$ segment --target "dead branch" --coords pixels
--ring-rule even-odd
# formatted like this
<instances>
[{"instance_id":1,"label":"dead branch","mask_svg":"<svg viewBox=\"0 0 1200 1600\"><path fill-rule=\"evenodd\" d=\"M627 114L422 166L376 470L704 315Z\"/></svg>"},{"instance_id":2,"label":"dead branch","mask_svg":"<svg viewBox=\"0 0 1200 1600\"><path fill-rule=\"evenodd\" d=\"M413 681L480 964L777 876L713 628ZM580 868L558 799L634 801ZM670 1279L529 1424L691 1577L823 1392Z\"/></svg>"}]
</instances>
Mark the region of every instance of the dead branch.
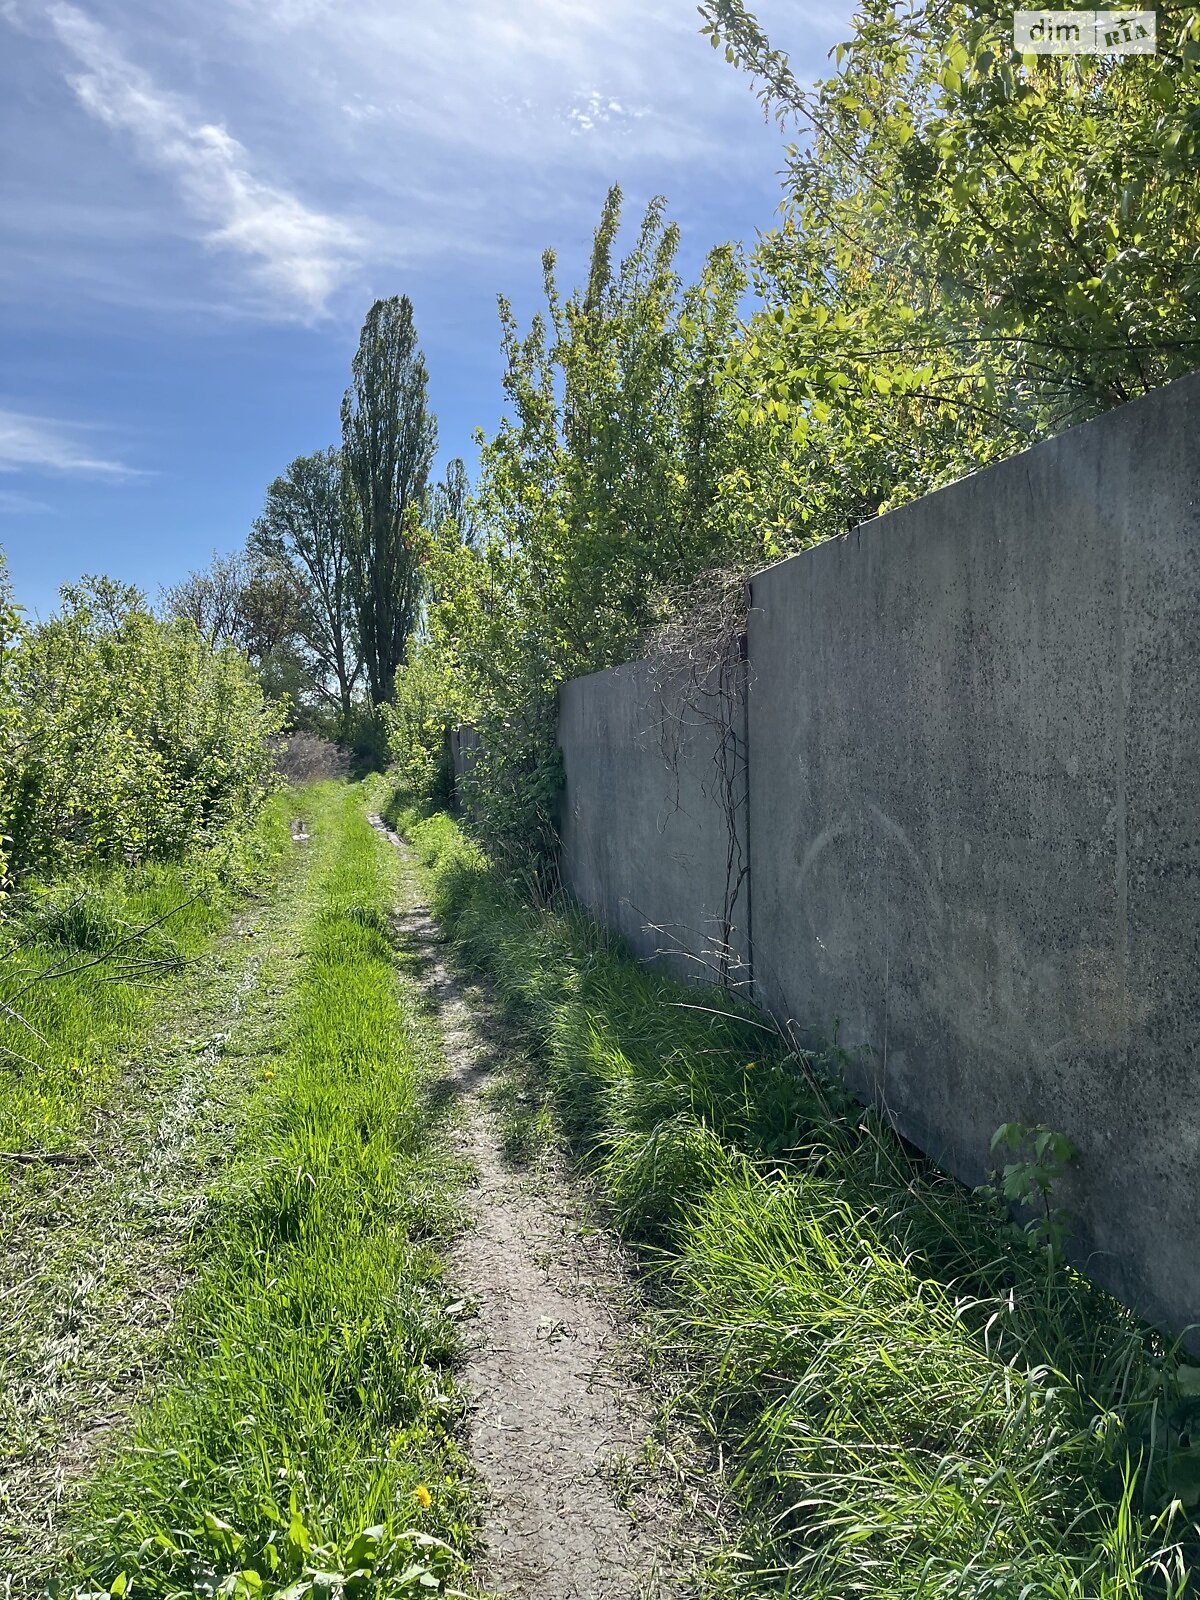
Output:
<instances>
[{"instance_id":1,"label":"dead branch","mask_svg":"<svg viewBox=\"0 0 1200 1600\"><path fill-rule=\"evenodd\" d=\"M0 1161L6 1161L20 1165L75 1165L82 1164L92 1158L86 1153L75 1151L0 1151Z\"/></svg>"}]
</instances>

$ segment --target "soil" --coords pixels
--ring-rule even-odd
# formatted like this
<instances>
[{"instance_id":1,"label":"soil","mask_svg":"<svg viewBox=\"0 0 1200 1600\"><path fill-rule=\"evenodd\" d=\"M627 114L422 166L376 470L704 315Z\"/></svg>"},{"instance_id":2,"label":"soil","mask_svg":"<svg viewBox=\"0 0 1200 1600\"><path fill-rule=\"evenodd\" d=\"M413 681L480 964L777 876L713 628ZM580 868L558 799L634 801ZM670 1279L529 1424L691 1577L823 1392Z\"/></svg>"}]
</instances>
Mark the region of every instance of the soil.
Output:
<instances>
[{"instance_id":1,"label":"soil","mask_svg":"<svg viewBox=\"0 0 1200 1600\"><path fill-rule=\"evenodd\" d=\"M457 1137L478 1178L468 1201L472 1222L449 1259L455 1291L475 1310L463 1374L473 1400L468 1444L486 1493L482 1555L475 1567L476 1582L489 1594L545 1600L663 1600L691 1593L693 1520L678 1478L663 1468L655 1442L655 1409L639 1371L640 1359L629 1270L585 1191L561 1161L550 1159L533 1172L509 1162L486 1088L505 1068L508 1028L487 985L459 973L426 906L407 844L373 817L404 857L404 906L398 917L400 936L419 961L422 985L439 1012L449 1091L460 1100Z\"/></svg>"}]
</instances>

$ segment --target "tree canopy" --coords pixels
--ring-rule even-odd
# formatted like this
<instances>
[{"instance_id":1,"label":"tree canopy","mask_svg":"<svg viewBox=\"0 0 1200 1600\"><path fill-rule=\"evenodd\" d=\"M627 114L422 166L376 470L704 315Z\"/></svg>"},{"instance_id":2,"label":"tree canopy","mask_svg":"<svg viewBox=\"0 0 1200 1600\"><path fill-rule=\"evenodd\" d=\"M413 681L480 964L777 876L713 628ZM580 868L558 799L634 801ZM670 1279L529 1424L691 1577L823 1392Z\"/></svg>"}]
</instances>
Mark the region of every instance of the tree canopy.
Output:
<instances>
[{"instance_id":1,"label":"tree canopy","mask_svg":"<svg viewBox=\"0 0 1200 1600\"><path fill-rule=\"evenodd\" d=\"M780 419L799 435L836 410L867 422L880 398L895 412L916 405L925 416L960 418L963 436L998 440L1000 451L1134 397L1197 365L1196 305L1200 300L1200 71L1200 12L1192 8L1160 10L1158 56L1080 57L1018 56L1012 48L1012 12L939 0L913 6L893 0L865 0L829 77L804 86L740 0L704 0L705 32L757 80L761 102L801 136L787 149L786 222L759 253L761 284L775 328L758 319L759 348L749 348L755 418Z\"/></svg>"}]
</instances>

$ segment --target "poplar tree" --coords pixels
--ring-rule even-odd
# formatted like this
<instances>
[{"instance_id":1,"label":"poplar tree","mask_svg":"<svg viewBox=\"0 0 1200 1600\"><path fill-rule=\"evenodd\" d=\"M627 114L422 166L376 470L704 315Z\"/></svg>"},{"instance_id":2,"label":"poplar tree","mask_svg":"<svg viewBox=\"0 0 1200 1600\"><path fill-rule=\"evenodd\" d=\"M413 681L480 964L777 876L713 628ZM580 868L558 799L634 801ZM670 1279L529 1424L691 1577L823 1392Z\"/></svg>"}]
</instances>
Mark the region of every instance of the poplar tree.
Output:
<instances>
[{"instance_id":1,"label":"poplar tree","mask_svg":"<svg viewBox=\"0 0 1200 1600\"><path fill-rule=\"evenodd\" d=\"M378 300L367 315L352 366L352 381L342 404L343 450L350 577L363 665L372 702L379 704L394 700L396 669L401 665L419 614L421 518L436 441L436 421L427 406L427 369L417 341L410 298L403 296Z\"/></svg>"}]
</instances>

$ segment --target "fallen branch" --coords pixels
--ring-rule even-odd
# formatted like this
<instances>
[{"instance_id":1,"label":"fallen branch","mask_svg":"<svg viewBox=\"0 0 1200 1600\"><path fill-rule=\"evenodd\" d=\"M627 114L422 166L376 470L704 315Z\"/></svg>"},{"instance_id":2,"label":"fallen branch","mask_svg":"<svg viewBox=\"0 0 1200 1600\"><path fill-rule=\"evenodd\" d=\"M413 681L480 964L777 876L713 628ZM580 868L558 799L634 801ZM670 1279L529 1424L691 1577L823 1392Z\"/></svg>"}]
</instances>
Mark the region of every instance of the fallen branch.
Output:
<instances>
[{"instance_id":1,"label":"fallen branch","mask_svg":"<svg viewBox=\"0 0 1200 1600\"><path fill-rule=\"evenodd\" d=\"M158 917L131 932L111 945L94 958L72 966L62 966L53 970L37 974L15 992L6 1004L19 1000L39 983L73 976L108 962L116 953L187 908L202 897L199 891L182 902L172 907ZM140 964L157 964L159 958L141 958Z\"/></svg>"},{"instance_id":2,"label":"fallen branch","mask_svg":"<svg viewBox=\"0 0 1200 1600\"><path fill-rule=\"evenodd\" d=\"M0 1151L0 1161L8 1161L20 1165L70 1165L81 1164L92 1158L86 1153L75 1151L46 1151L42 1152L14 1151Z\"/></svg>"}]
</instances>

